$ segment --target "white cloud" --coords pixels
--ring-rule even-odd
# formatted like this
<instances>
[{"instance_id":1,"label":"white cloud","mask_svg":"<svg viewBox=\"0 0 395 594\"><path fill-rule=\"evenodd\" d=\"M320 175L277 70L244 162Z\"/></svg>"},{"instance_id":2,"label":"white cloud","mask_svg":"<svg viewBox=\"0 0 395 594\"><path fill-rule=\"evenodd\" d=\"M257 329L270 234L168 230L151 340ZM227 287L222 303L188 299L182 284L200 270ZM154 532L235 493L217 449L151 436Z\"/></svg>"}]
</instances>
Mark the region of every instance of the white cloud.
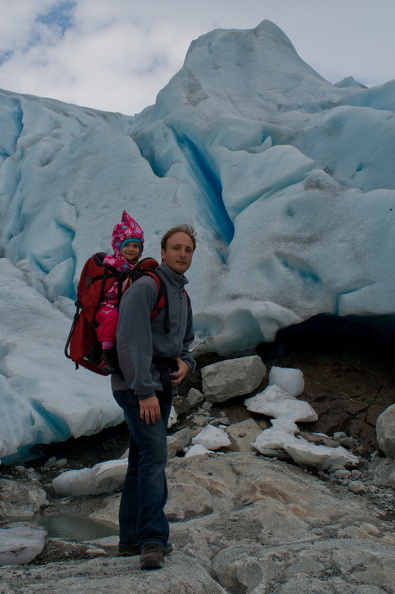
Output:
<instances>
[{"instance_id":1,"label":"white cloud","mask_svg":"<svg viewBox=\"0 0 395 594\"><path fill-rule=\"evenodd\" d=\"M153 103L157 93L181 67L191 41L214 28L253 28L266 18L276 23L289 37L301 57L327 79L334 82L350 75L368 85L380 84L394 77L393 72L395 3L391 0L384 0L372 6L371 0L332 0L329 11L326 3L315 0L243 0L202 0L198 3L181 0L147 0L143 3L131 0L0 0L0 12L3 16L0 26L0 51L3 55L3 62L0 66L0 86L8 90L51 97L95 108L132 114ZM57 26L54 18L56 14L69 16L68 28ZM49 14L53 18L42 18Z\"/></svg>"},{"instance_id":2,"label":"white cloud","mask_svg":"<svg viewBox=\"0 0 395 594\"><path fill-rule=\"evenodd\" d=\"M51 0L36 0L32 3L31 0L0 0L0 13L2 17L0 20L0 53L11 49L17 51L25 48L32 38L34 25L36 18L41 14L47 11L54 2Z\"/></svg>"}]
</instances>

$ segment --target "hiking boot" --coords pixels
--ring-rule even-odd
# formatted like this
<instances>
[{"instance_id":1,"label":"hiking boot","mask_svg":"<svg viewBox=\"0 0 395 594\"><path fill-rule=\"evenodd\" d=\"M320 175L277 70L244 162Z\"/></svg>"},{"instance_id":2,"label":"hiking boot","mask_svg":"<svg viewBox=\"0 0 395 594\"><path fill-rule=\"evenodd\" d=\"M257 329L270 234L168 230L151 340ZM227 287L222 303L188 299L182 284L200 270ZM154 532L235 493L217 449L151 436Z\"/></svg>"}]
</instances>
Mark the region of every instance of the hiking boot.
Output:
<instances>
[{"instance_id":1,"label":"hiking boot","mask_svg":"<svg viewBox=\"0 0 395 594\"><path fill-rule=\"evenodd\" d=\"M139 544L127 545L123 545L119 544L118 547L118 556L132 556L139 555L141 552L141 547Z\"/></svg>"},{"instance_id":2,"label":"hiking boot","mask_svg":"<svg viewBox=\"0 0 395 594\"><path fill-rule=\"evenodd\" d=\"M103 370L111 374L112 373L118 373L119 369L114 359L115 351L115 349L103 349L102 354L101 362L100 365Z\"/></svg>"},{"instance_id":3,"label":"hiking boot","mask_svg":"<svg viewBox=\"0 0 395 594\"><path fill-rule=\"evenodd\" d=\"M125 545L119 544L118 547L118 556L132 556L139 555L141 552L141 547L139 544ZM172 543L169 542L166 547L164 554L165 555L167 555L173 551L173 547Z\"/></svg>"},{"instance_id":4,"label":"hiking boot","mask_svg":"<svg viewBox=\"0 0 395 594\"><path fill-rule=\"evenodd\" d=\"M143 546L141 551L140 558L140 569L158 569L163 567L164 559L164 554L165 550L163 546L158 543L148 543Z\"/></svg>"}]
</instances>

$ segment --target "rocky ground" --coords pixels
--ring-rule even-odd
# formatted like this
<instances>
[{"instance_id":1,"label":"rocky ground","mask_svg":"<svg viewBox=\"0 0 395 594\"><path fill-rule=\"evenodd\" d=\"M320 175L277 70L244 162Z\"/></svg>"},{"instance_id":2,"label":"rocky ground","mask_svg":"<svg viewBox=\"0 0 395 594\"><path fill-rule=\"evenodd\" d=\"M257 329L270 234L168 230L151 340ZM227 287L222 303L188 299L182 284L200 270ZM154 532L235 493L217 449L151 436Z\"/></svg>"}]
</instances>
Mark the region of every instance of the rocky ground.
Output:
<instances>
[{"instance_id":1,"label":"rocky ground","mask_svg":"<svg viewBox=\"0 0 395 594\"><path fill-rule=\"evenodd\" d=\"M201 462L176 458L169 463L170 503L168 513L172 523L172 534L179 552L175 559L180 567L197 559L216 580L197 592L291 592L294 576L302 572L301 582L311 592L395 592L390 582L395 575L395 559L392 555L393 540L391 536L394 518L394 490L373 485L374 468L381 459L375 441L375 420L382 411L395 401L395 367L393 354L386 345L375 348L341 338L318 345L309 339L309 350L303 342L272 345L262 348L260 353L268 369L273 365L300 369L304 373L305 389L301 397L309 402L318 414L318 421L301 427L307 437L312 432L341 436L350 450L361 458L360 466L335 475L300 468L290 462L267 460L261 456L250 456L248 464L243 454L228 452L226 465L220 454ZM120 457L127 448L127 429L123 425L107 430L96 436L36 447L36 458L25 464L26 468L0 467L0 476L21 480L26 473L36 473L50 503L46 510L49 515L68 513L77 517L85 515L114 522L120 495L58 499L53 491L50 480L62 470L90 467L99 462ZM94 544L48 539L42 552L29 565L35 577L35 568L50 568L48 564L86 560L84 572L97 572L96 562L103 568L102 554L108 555L123 567L121 560L116 560L116 537L101 541L98 550ZM348 538L361 555L361 563L374 554L366 549L366 542L381 543L377 557L392 568L385 578L375 578L373 570L366 579L349 580L346 567L334 573L323 561L330 547L341 557L344 553L340 539ZM247 411L241 397L185 414L181 412L179 422L171 431L195 424L203 414L212 421L226 418L231 425L257 416ZM284 555L281 543L288 542L287 550L293 549L299 559L301 541L310 543L303 553L311 559L322 556L321 571L309 576L306 568L291 571L280 579L273 569L270 545ZM290 495L300 484L317 491L319 497L327 498L325 513L311 511L316 504L311 499L308 511L303 503L304 494ZM257 506L260 514L266 515L259 506L265 498L270 498L270 519L265 515L265 531L248 511L250 506ZM0 593L38 591L25 589L27 576L16 568L13 575L20 579L20 589L0 589ZM264 463L265 487L250 475L251 468ZM201 388L198 370L182 389L185 394L191 387ZM252 578L240 577L246 571L258 571L260 589L252 588ZM199 368L218 359L213 354L199 358ZM194 489L190 490L184 477L186 464L190 466L188 479L195 477ZM182 590L179 581L173 592L193 592L186 587ZM334 509L340 501L345 510L339 513ZM362 487L352 492L351 483L359 483ZM158 592L170 591L157 583ZM263 587L263 575L272 575ZM257 545L264 546L264 554L256 550ZM239 473L243 478L244 489L237 478ZM12 576L8 573L4 582L9 584ZM136 583L134 592L144 592ZM228 502L226 508L222 509L221 499ZM191 510L186 509L186 501L191 501ZM247 561L238 566L240 556ZM195 492L205 488L198 498ZM225 566L234 568L226 574ZM302 527L299 523L301 517L305 518ZM310 548L319 541L320 547Z\"/></svg>"}]
</instances>

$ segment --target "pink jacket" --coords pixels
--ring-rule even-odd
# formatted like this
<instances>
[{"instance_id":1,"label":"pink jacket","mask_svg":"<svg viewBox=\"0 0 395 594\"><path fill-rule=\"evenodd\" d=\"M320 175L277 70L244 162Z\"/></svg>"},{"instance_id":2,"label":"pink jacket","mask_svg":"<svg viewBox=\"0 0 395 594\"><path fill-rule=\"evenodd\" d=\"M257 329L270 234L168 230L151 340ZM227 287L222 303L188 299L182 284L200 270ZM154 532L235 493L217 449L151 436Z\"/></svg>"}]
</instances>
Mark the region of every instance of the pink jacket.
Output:
<instances>
[{"instance_id":1,"label":"pink jacket","mask_svg":"<svg viewBox=\"0 0 395 594\"><path fill-rule=\"evenodd\" d=\"M130 239L137 239L140 243L140 257L142 253L144 245L144 235L143 230L137 222L125 211L123 211L121 222L114 227L112 234L112 242L113 254L105 256L103 263L111 266L120 272L126 272L133 269L134 265L129 263L120 251L125 240ZM118 309L118 281L115 280L109 291L105 294L100 306L104 306L114 309ZM122 293L127 289L130 284L130 280L126 279L123 284Z\"/></svg>"}]
</instances>

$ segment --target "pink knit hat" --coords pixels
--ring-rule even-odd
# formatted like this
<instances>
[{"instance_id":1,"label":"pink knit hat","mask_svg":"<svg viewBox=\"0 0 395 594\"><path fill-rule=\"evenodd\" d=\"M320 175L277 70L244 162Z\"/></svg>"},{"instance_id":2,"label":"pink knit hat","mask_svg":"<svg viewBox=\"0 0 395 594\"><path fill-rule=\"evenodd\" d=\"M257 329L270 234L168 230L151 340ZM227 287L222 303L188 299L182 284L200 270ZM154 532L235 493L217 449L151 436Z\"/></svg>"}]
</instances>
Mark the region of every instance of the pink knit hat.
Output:
<instances>
[{"instance_id":1,"label":"pink knit hat","mask_svg":"<svg viewBox=\"0 0 395 594\"><path fill-rule=\"evenodd\" d=\"M125 240L137 240L140 244L140 255L142 254L144 246L144 234L143 230L137 222L125 211L123 210L121 222L114 227L112 234L112 247L115 254L119 254L122 246L125 244Z\"/></svg>"}]
</instances>

